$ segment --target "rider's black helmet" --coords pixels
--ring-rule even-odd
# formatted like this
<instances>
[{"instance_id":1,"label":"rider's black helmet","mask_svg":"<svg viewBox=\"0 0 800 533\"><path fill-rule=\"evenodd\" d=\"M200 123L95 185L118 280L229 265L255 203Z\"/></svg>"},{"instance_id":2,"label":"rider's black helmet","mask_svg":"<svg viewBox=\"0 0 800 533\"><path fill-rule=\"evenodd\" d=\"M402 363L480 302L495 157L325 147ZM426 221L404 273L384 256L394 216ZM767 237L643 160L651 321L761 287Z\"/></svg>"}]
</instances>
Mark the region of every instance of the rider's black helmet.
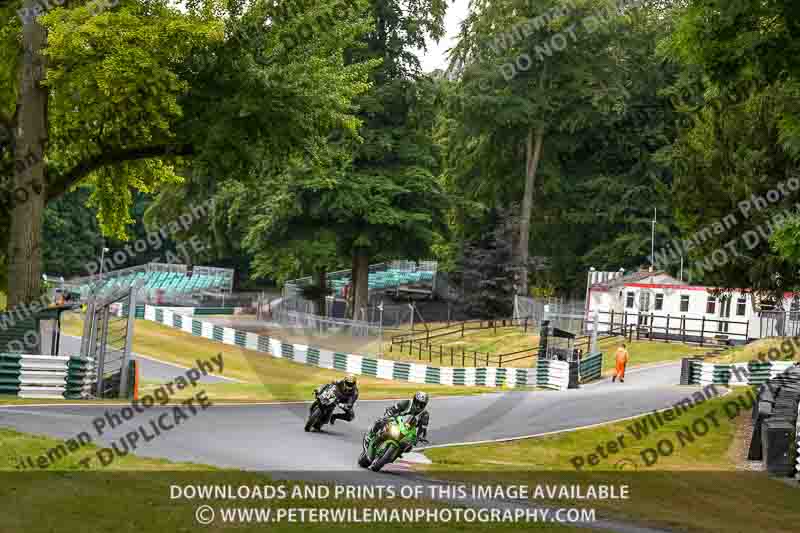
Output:
<instances>
[{"instance_id":1,"label":"rider's black helmet","mask_svg":"<svg viewBox=\"0 0 800 533\"><path fill-rule=\"evenodd\" d=\"M422 412L427 405L428 401L428 395L424 392L420 391L416 393L412 402L412 410L417 413Z\"/></svg>"},{"instance_id":2,"label":"rider's black helmet","mask_svg":"<svg viewBox=\"0 0 800 533\"><path fill-rule=\"evenodd\" d=\"M342 388L344 392L350 393L356 388L357 382L356 378L352 375L348 375L342 382Z\"/></svg>"}]
</instances>

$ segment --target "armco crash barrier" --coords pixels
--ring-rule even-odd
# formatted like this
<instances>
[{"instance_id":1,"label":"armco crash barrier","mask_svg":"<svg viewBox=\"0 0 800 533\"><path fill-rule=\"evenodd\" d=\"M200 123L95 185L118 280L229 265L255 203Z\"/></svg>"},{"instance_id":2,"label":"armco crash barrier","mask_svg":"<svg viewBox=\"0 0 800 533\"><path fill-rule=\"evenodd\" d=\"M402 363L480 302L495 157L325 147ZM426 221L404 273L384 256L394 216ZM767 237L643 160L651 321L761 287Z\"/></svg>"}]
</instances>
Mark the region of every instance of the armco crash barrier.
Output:
<instances>
[{"instance_id":1,"label":"armco crash barrier","mask_svg":"<svg viewBox=\"0 0 800 533\"><path fill-rule=\"evenodd\" d=\"M800 366L794 366L761 385L753 409L753 432L748 456L749 460L761 460L768 472L774 475L785 476L794 475L800 481L800 438L798 412L800 401Z\"/></svg>"},{"instance_id":2,"label":"armco crash barrier","mask_svg":"<svg viewBox=\"0 0 800 533\"><path fill-rule=\"evenodd\" d=\"M752 361L744 363L708 363L696 358L684 358L682 362L681 385L699 385L706 386L711 384L727 386L732 385L760 385L781 374L794 365L793 361Z\"/></svg>"},{"instance_id":3,"label":"armco crash barrier","mask_svg":"<svg viewBox=\"0 0 800 533\"><path fill-rule=\"evenodd\" d=\"M538 385L537 368L499 368L495 367L473 368L437 367L414 363L373 358L354 354L346 354L299 344L289 344L271 337L220 326L177 313L176 309L148 305L145 309L145 319L178 329L190 334L268 354L274 357L287 359L299 363L366 376L417 383L464 386L509 387L534 387ZM562 390L563 374L555 368L544 383L547 388ZM588 376L599 374L602 364L602 354L598 354L601 362L597 367L596 353L586 357Z\"/></svg>"},{"instance_id":4,"label":"armco crash barrier","mask_svg":"<svg viewBox=\"0 0 800 533\"><path fill-rule=\"evenodd\" d=\"M96 381L94 362L79 357L15 354L0 354L0 393L16 395L21 398L86 398L91 392Z\"/></svg>"}]
</instances>

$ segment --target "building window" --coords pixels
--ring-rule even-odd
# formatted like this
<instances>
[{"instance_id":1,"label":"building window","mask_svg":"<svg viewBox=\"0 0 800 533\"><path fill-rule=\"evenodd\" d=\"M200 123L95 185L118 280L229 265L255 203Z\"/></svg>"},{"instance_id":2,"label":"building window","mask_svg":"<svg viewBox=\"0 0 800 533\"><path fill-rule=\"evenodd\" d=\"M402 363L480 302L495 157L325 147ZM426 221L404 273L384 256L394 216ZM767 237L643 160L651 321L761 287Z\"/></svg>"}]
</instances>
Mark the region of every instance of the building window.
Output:
<instances>
[{"instance_id":1,"label":"building window","mask_svg":"<svg viewBox=\"0 0 800 533\"><path fill-rule=\"evenodd\" d=\"M800 320L800 301L796 295L792 300L790 307L790 320L795 321Z\"/></svg>"},{"instance_id":2,"label":"building window","mask_svg":"<svg viewBox=\"0 0 800 533\"><path fill-rule=\"evenodd\" d=\"M714 314L715 312L716 302L716 298L712 296L709 296L707 302L706 314Z\"/></svg>"},{"instance_id":3,"label":"building window","mask_svg":"<svg viewBox=\"0 0 800 533\"><path fill-rule=\"evenodd\" d=\"M737 300L736 316L745 316L746 310L746 298L745 296L740 296Z\"/></svg>"},{"instance_id":4,"label":"building window","mask_svg":"<svg viewBox=\"0 0 800 533\"><path fill-rule=\"evenodd\" d=\"M627 292L626 299L626 308L630 309L634 307L634 292Z\"/></svg>"},{"instance_id":5,"label":"building window","mask_svg":"<svg viewBox=\"0 0 800 533\"><path fill-rule=\"evenodd\" d=\"M680 312L688 312L689 308L689 295L682 295L681 297L680 308Z\"/></svg>"},{"instance_id":6,"label":"building window","mask_svg":"<svg viewBox=\"0 0 800 533\"><path fill-rule=\"evenodd\" d=\"M655 311L659 311L663 310L663 305L664 295L660 293L655 295Z\"/></svg>"}]
</instances>

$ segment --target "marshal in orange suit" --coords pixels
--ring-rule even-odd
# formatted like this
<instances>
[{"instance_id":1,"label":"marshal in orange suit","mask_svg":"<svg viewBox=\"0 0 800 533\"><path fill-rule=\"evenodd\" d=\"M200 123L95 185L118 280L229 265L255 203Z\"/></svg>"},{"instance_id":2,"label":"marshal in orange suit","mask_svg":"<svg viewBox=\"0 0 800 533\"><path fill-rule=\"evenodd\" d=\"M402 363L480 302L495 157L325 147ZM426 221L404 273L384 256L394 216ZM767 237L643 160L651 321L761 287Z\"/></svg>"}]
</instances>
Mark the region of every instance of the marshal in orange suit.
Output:
<instances>
[{"instance_id":1,"label":"marshal in orange suit","mask_svg":"<svg viewBox=\"0 0 800 533\"><path fill-rule=\"evenodd\" d=\"M612 382L616 381L617 378L620 378L620 382L624 382L625 372L626 366L629 360L629 354L624 343L622 343L616 351L616 365L615 374L613 378L612 377Z\"/></svg>"}]
</instances>

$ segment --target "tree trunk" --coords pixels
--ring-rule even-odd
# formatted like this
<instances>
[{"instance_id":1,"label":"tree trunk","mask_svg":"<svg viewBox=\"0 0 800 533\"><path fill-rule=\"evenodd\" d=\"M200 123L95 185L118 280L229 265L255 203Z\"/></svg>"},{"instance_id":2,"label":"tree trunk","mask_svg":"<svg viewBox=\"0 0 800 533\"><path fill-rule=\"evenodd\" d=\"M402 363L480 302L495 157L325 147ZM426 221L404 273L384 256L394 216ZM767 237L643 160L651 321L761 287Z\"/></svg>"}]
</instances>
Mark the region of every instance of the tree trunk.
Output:
<instances>
[{"instance_id":1,"label":"tree trunk","mask_svg":"<svg viewBox=\"0 0 800 533\"><path fill-rule=\"evenodd\" d=\"M39 85L46 71L46 61L42 53L46 43L46 30L32 18L25 22L22 31L23 55L18 73L18 80L20 89L17 105L17 126L15 132L14 206L11 211L8 259L8 276L9 280L8 307L31 301L39 296L41 288L42 263L41 250L43 219L47 193L46 169L43 159L47 144L47 111L48 91ZM26 0L24 6L30 14L38 7L35 0Z\"/></svg>"},{"instance_id":2,"label":"tree trunk","mask_svg":"<svg viewBox=\"0 0 800 533\"><path fill-rule=\"evenodd\" d=\"M321 293L315 304L315 313L319 316L326 316L326 295ZM324 268L316 271L315 276L315 285L318 287L323 288L327 287L327 274Z\"/></svg>"},{"instance_id":3,"label":"tree trunk","mask_svg":"<svg viewBox=\"0 0 800 533\"><path fill-rule=\"evenodd\" d=\"M351 257L351 269L350 286L346 298L346 311L345 316L349 319L355 319L354 307L355 309L354 302L355 280L357 279L358 263L354 252Z\"/></svg>"},{"instance_id":4,"label":"tree trunk","mask_svg":"<svg viewBox=\"0 0 800 533\"><path fill-rule=\"evenodd\" d=\"M366 320L366 310L368 306L368 294L369 254L365 248L356 248L353 253L354 265L357 270L353 273L354 289L354 297L353 302L355 320Z\"/></svg>"},{"instance_id":5,"label":"tree trunk","mask_svg":"<svg viewBox=\"0 0 800 533\"><path fill-rule=\"evenodd\" d=\"M533 129L529 130L526 145L526 178L520 225L520 233L517 262L519 267L518 294L528 296L528 274L530 223L532 211L536 175L541 154L544 132L542 126L534 133Z\"/></svg>"}]
</instances>

